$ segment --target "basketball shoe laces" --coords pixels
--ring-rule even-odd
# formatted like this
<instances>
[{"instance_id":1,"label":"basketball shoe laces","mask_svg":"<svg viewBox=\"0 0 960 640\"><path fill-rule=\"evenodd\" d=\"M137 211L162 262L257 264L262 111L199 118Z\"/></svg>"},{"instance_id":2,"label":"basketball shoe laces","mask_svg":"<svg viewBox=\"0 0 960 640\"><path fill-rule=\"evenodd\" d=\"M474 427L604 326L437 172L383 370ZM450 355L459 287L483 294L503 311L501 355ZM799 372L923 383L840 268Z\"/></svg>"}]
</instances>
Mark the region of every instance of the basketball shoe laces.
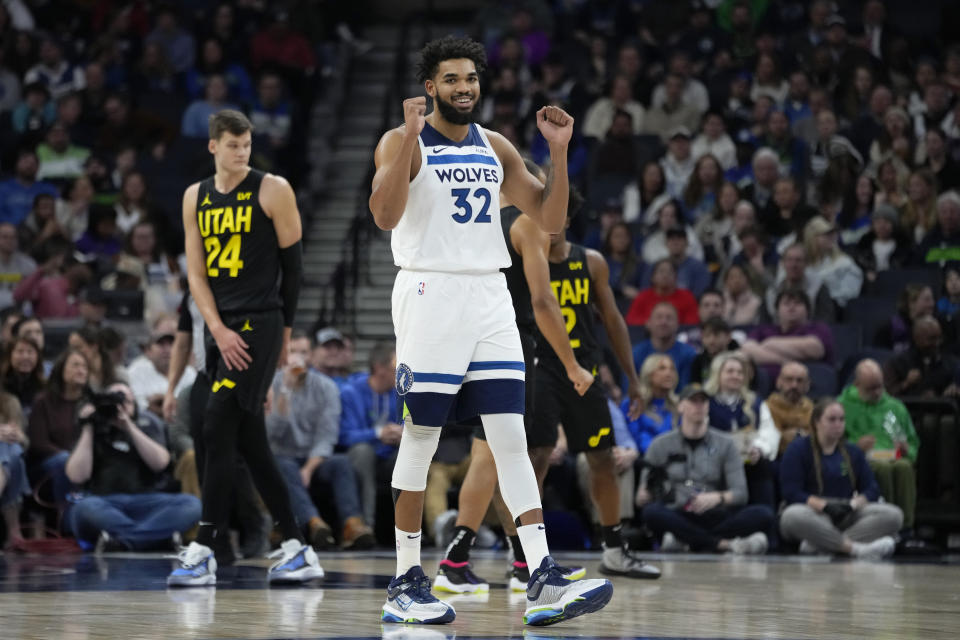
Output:
<instances>
[{"instance_id":1,"label":"basketball shoe laces","mask_svg":"<svg viewBox=\"0 0 960 640\"><path fill-rule=\"evenodd\" d=\"M388 590L389 599L393 599L402 593L407 593L415 602L432 602L437 600L431 592L431 585L430 580L425 574L412 580L405 576L401 577L400 582Z\"/></svg>"},{"instance_id":2,"label":"basketball shoe laces","mask_svg":"<svg viewBox=\"0 0 960 640\"><path fill-rule=\"evenodd\" d=\"M177 557L183 568L188 569L192 569L196 567L210 555L209 551L204 550L203 546L198 543L193 543L186 547L182 547Z\"/></svg>"}]
</instances>

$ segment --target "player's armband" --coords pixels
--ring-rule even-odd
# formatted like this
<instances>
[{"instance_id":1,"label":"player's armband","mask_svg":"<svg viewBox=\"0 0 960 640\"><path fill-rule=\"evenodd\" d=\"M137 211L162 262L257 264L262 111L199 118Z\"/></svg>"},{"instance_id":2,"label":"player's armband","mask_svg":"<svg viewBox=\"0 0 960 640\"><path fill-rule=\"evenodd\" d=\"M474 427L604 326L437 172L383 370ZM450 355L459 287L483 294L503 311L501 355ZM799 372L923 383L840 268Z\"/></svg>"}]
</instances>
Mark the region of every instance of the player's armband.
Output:
<instances>
[{"instance_id":1,"label":"player's armband","mask_svg":"<svg viewBox=\"0 0 960 640\"><path fill-rule=\"evenodd\" d=\"M302 242L298 241L294 244L280 250L280 258L282 270L280 289L285 327L292 327L298 301L302 269Z\"/></svg>"}]
</instances>

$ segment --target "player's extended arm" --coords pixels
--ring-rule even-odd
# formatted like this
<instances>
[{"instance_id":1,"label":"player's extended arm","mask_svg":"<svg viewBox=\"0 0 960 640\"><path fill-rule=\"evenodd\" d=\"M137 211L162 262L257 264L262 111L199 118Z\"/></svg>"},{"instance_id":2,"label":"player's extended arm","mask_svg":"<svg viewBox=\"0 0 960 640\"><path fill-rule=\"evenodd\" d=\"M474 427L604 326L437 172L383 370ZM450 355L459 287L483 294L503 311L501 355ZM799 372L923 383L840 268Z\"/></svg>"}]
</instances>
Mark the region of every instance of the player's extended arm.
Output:
<instances>
[{"instance_id":1,"label":"player's extended arm","mask_svg":"<svg viewBox=\"0 0 960 640\"><path fill-rule=\"evenodd\" d=\"M409 183L419 170L421 161L419 150L418 137L425 124L426 98L422 96L405 100L403 104L405 122L405 126L385 133L378 144L374 158L376 169L372 184L372 191L369 201L369 207L379 228L389 230L397 226L404 212L409 192Z\"/></svg>"},{"instance_id":2,"label":"player's extended arm","mask_svg":"<svg viewBox=\"0 0 960 640\"><path fill-rule=\"evenodd\" d=\"M239 336L224 324L218 310L207 278L203 242L196 217L196 204L199 185L195 184L185 190L183 204L183 221L185 237L185 248L189 288L209 330L214 338L228 369L245 370L252 359L247 350L248 346Z\"/></svg>"},{"instance_id":3,"label":"player's extended arm","mask_svg":"<svg viewBox=\"0 0 960 640\"><path fill-rule=\"evenodd\" d=\"M302 274L302 224L294 192L291 186L283 177L268 174L264 178L261 196L264 209L271 218L277 235L282 274L280 288L284 322L283 339L278 365L282 367L286 362L287 351L299 297Z\"/></svg>"},{"instance_id":4,"label":"player's extended arm","mask_svg":"<svg viewBox=\"0 0 960 640\"><path fill-rule=\"evenodd\" d=\"M551 161L545 184L541 184L526 168L519 153L513 145L502 136L491 132L488 136L505 170L501 190L514 205L530 217L547 233L562 233L566 221L569 186L567 171L567 150L572 133L574 119L560 108L549 106L540 109L537 113L537 126L549 145Z\"/></svg>"},{"instance_id":5,"label":"player's extended arm","mask_svg":"<svg viewBox=\"0 0 960 640\"><path fill-rule=\"evenodd\" d=\"M629 419L636 420L644 409L639 379L636 370L628 330L624 319L617 306L613 292L609 284L609 268L603 256L597 251L588 249L586 253L589 273L594 289L594 299L618 363L628 379L628 395L631 400Z\"/></svg>"},{"instance_id":6,"label":"player's extended arm","mask_svg":"<svg viewBox=\"0 0 960 640\"><path fill-rule=\"evenodd\" d=\"M523 259L524 274L531 293L531 302L537 326L566 369L567 374L579 394L583 395L593 382L593 375L588 371L579 365L572 349L558 300L552 290L550 281L548 255L549 249L549 236L537 227L533 221L525 216L520 216L510 230L511 241Z\"/></svg>"}]
</instances>

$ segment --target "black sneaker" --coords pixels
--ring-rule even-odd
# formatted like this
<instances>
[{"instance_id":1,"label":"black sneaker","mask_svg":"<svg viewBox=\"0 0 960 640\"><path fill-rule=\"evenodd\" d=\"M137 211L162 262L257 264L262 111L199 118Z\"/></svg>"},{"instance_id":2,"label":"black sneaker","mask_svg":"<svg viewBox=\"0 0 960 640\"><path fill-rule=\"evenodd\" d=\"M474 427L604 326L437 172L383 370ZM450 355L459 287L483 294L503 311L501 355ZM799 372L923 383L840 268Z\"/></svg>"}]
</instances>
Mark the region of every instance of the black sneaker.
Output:
<instances>
[{"instance_id":1,"label":"black sneaker","mask_svg":"<svg viewBox=\"0 0 960 640\"><path fill-rule=\"evenodd\" d=\"M462 594L467 593L472 594L489 592L489 584L477 576L469 563L455 563L445 558L440 563L437 576L432 587L437 591Z\"/></svg>"}]
</instances>

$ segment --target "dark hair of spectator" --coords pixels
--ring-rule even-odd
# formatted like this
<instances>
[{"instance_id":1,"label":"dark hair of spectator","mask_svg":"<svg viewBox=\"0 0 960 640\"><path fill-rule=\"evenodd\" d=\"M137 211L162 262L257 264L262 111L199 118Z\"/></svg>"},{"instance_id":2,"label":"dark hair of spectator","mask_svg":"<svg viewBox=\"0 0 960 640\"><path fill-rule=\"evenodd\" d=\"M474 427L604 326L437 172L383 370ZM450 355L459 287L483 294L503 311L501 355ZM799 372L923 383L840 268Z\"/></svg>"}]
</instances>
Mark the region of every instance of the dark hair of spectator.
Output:
<instances>
[{"instance_id":1,"label":"dark hair of spectator","mask_svg":"<svg viewBox=\"0 0 960 640\"><path fill-rule=\"evenodd\" d=\"M41 201L48 199L51 200L55 200L55 198L52 194L48 193L39 193L33 197L32 208L35 209Z\"/></svg>"},{"instance_id":2,"label":"dark hair of spectator","mask_svg":"<svg viewBox=\"0 0 960 640\"><path fill-rule=\"evenodd\" d=\"M724 180L724 174L723 169L715 156L709 153L702 156L697 160L683 195L684 203L689 209L699 204L705 193L712 192L715 196L719 196L719 192ZM700 178L699 171L702 163L713 161L716 170L716 174L712 184L704 184Z\"/></svg>"},{"instance_id":3,"label":"dark hair of spectator","mask_svg":"<svg viewBox=\"0 0 960 640\"><path fill-rule=\"evenodd\" d=\"M395 351L395 342L388 340L376 342L371 349L368 359L368 362L371 372L376 365L387 366L391 364Z\"/></svg>"},{"instance_id":4,"label":"dark hair of spectator","mask_svg":"<svg viewBox=\"0 0 960 640\"><path fill-rule=\"evenodd\" d=\"M122 345L126 339L125 335L113 327L105 327L99 330L99 341L107 351L112 351Z\"/></svg>"},{"instance_id":5,"label":"dark hair of spectator","mask_svg":"<svg viewBox=\"0 0 960 640\"><path fill-rule=\"evenodd\" d=\"M62 352L53 365L46 387L48 393L61 399L64 396L65 388L63 377L66 363L71 356L76 355L82 358L89 368L90 364L87 360L86 356L79 350L71 348L67 348Z\"/></svg>"},{"instance_id":6,"label":"dark hair of spectator","mask_svg":"<svg viewBox=\"0 0 960 640\"><path fill-rule=\"evenodd\" d=\"M897 311L901 316L909 321L909 306L926 290L933 291L929 285L921 283L909 283L904 288L898 298L897 305Z\"/></svg>"},{"instance_id":7,"label":"dark hair of spectator","mask_svg":"<svg viewBox=\"0 0 960 640\"><path fill-rule=\"evenodd\" d=\"M823 397L815 403L811 416L811 434L809 438L813 454L814 470L818 485L817 495L822 495L824 491L821 459L823 455L818 438L816 426L827 409L834 404L840 404L837 400L831 397ZM853 466L850 457L845 445L845 441L842 437L837 447L840 451L846 467L850 474L849 479L853 490L857 491L857 482Z\"/></svg>"},{"instance_id":8,"label":"dark hair of spectator","mask_svg":"<svg viewBox=\"0 0 960 640\"><path fill-rule=\"evenodd\" d=\"M710 296L714 296L718 297L722 299L723 297L722 293L718 290L713 288L709 288L711 289L707 289L701 293L698 299L698 304L702 302L705 297Z\"/></svg>"},{"instance_id":9,"label":"dark hair of spectator","mask_svg":"<svg viewBox=\"0 0 960 640\"><path fill-rule=\"evenodd\" d=\"M235 136L240 136L247 132L253 132L254 128L252 123L242 112L231 109L224 109L214 114L209 117L209 137L213 140L219 140L224 133L229 133Z\"/></svg>"},{"instance_id":10,"label":"dark hair of spectator","mask_svg":"<svg viewBox=\"0 0 960 640\"><path fill-rule=\"evenodd\" d=\"M717 334L722 333L730 334L732 331L730 326L724 318L716 316L709 318L702 323L701 329L701 333L706 333L708 332Z\"/></svg>"},{"instance_id":11,"label":"dark hair of spectator","mask_svg":"<svg viewBox=\"0 0 960 640\"><path fill-rule=\"evenodd\" d=\"M791 300L802 303L809 314L811 310L811 302L809 297L804 290L796 287L787 287L778 293L775 302L775 308L778 309L782 300Z\"/></svg>"},{"instance_id":12,"label":"dark hair of spectator","mask_svg":"<svg viewBox=\"0 0 960 640\"><path fill-rule=\"evenodd\" d=\"M100 330L93 326L87 325L77 329L73 332L86 344L90 346L95 346L100 356L101 362L100 370L101 384L105 387L117 381L112 360L109 355Z\"/></svg>"},{"instance_id":13,"label":"dark hair of spectator","mask_svg":"<svg viewBox=\"0 0 960 640\"><path fill-rule=\"evenodd\" d=\"M422 83L429 79L433 79L441 62L452 59L469 59L474 63L477 73L482 74L486 68L487 62L486 52L482 44L466 37L460 38L449 36L428 42L420 52L420 58L415 69L417 81Z\"/></svg>"},{"instance_id":14,"label":"dark hair of spectator","mask_svg":"<svg viewBox=\"0 0 960 640\"><path fill-rule=\"evenodd\" d=\"M151 253L151 258L153 262L160 262L162 255L162 248L157 235L156 225L151 220L141 220L135 224L127 235L124 245L125 252L131 255L135 255L132 244L132 240L134 233L138 228L145 227L149 227L153 230L155 239L154 247Z\"/></svg>"},{"instance_id":15,"label":"dark hair of spectator","mask_svg":"<svg viewBox=\"0 0 960 640\"><path fill-rule=\"evenodd\" d=\"M303 339L306 338L310 342L311 348L313 345L313 340L309 334L305 331L301 329L295 329L291 331L290 341Z\"/></svg>"},{"instance_id":16,"label":"dark hair of spectator","mask_svg":"<svg viewBox=\"0 0 960 640\"><path fill-rule=\"evenodd\" d=\"M17 346L22 344L27 346L35 351L37 357L37 361L34 367L28 375L29 382L33 385L35 389L41 389L45 383L44 376L44 364L41 350L37 343L30 339L25 337L14 337L11 343L5 351L0 366L0 378L4 389L11 391L18 386L13 380L15 373L12 366L12 355Z\"/></svg>"}]
</instances>

